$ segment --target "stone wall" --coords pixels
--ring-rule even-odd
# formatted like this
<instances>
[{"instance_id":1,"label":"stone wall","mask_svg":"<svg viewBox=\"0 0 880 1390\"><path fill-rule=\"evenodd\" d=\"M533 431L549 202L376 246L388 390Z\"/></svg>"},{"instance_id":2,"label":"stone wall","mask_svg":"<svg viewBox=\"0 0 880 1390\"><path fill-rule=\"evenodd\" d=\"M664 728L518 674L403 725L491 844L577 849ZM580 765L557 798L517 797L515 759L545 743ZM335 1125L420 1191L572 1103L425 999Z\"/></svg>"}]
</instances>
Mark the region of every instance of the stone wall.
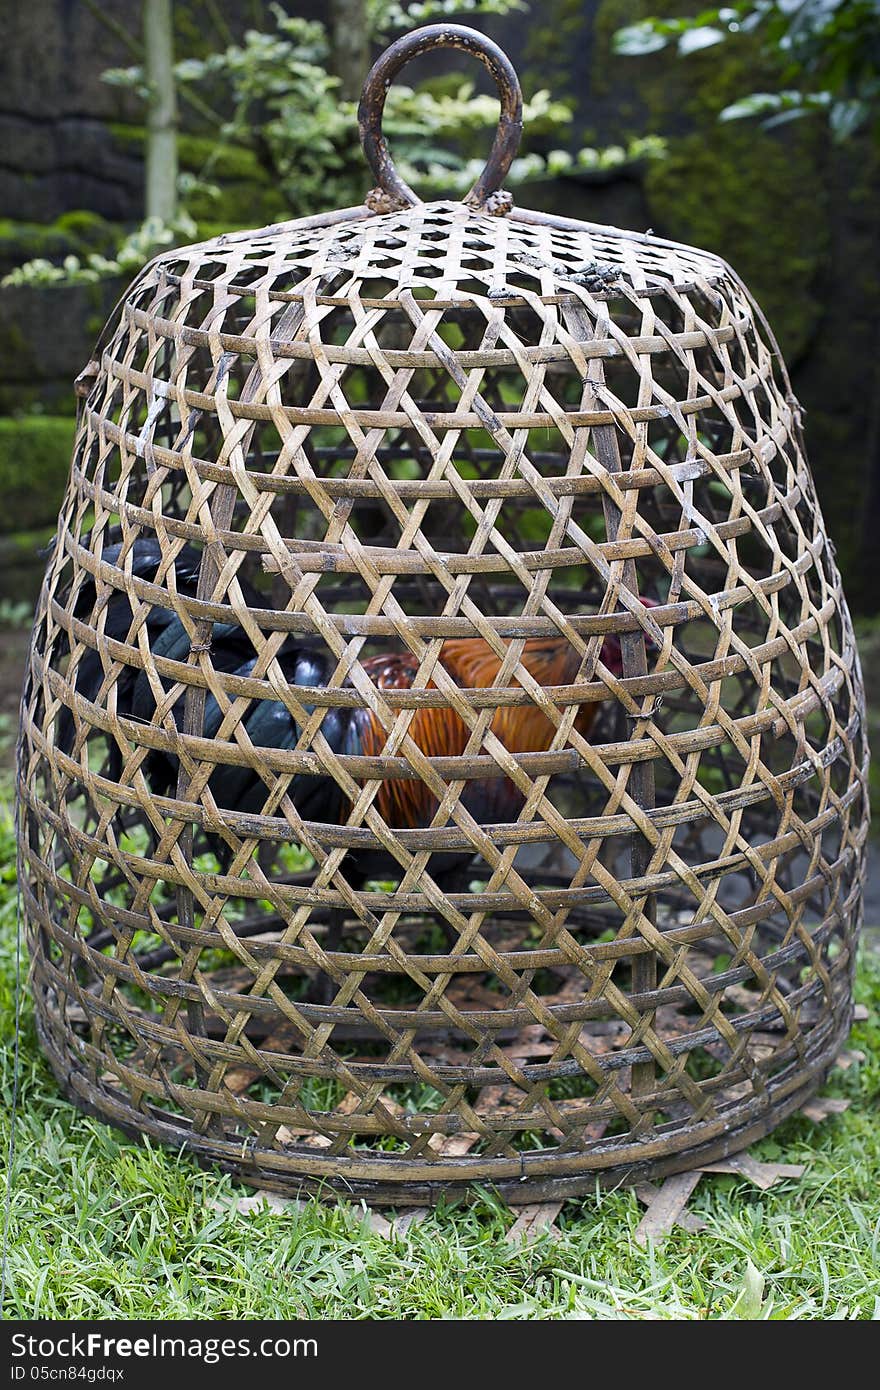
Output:
<instances>
[{"instance_id":1,"label":"stone wall","mask_svg":"<svg viewBox=\"0 0 880 1390\"><path fill-rule=\"evenodd\" d=\"M48 223L72 208L89 208L114 221L139 217L142 189L140 159L132 152L121 153L112 142L106 122L137 118L137 104L127 92L101 82L101 73L110 66L124 66L134 60L83 0L31 0L4 5L4 34L0 54L0 90L3 94L0 121L0 205L3 216L26 222ZM140 32L140 0L114 0L107 11L134 35Z\"/></svg>"}]
</instances>

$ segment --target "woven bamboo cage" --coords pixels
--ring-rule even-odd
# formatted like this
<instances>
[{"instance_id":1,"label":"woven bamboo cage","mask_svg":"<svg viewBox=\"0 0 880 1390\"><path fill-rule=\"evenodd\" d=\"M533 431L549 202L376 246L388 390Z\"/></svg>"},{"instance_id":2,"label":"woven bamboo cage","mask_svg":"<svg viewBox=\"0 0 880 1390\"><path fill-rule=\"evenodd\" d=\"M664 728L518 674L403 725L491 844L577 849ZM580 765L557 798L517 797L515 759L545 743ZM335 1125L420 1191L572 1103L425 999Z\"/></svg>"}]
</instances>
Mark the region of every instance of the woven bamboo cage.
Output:
<instances>
[{"instance_id":1,"label":"woven bamboo cage","mask_svg":"<svg viewBox=\"0 0 880 1390\"><path fill-rule=\"evenodd\" d=\"M379 182L363 206L165 252L142 272L117 308L84 375L71 476L36 616L19 747L20 866L40 1039L61 1084L76 1103L127 1131L181 1147L261 1185L421 1204L480 1180L515 1202L690 1168L741 1148L796 1110L822 1082L849 1028L867 816L863 691L852 628L803 449L798 408L770 332L740 279L716 255L639 234L514 209L499 186L517 145L522 109L515 74L498 48L468 29L437 25L404 38L372 70L361 107L363 144ZM465 48L489 66L501 89L502 120L486 172L465 201L419 202L393 169L380 129L383 93L406 58L438 43Z\"/></svg>"}]
</instances>

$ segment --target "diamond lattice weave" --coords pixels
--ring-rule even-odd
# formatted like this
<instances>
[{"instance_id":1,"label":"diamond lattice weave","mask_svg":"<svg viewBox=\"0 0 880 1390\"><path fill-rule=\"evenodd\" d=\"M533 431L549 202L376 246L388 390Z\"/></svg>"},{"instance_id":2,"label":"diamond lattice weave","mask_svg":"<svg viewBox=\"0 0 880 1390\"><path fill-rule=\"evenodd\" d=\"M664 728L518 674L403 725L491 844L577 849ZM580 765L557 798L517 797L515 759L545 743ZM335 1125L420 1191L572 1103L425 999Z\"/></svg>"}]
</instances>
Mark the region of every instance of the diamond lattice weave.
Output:
<instances>
[{"instance_id":1,"label":"diamond lattice weave","mask_svg":"<svg viewBox=\"0 0 880 1390\"><path fill-rule=\"evenodd\" d=\"M68 1093L118 1126L180 1146L260 1182L422 1202L478 1179L519 1201L692 1166L764 1134L821 1083L848 1029L867 814L863 692L851 625L802 445L798 410L772 337L744 286L718 257L650 237L520 213L493 217L444 201L375 216L358 209L163 253L133 284L108 325L85 385L70 479L36 617L20 744L21 872L40 1039Z\"/></svg>"}]
</instances>

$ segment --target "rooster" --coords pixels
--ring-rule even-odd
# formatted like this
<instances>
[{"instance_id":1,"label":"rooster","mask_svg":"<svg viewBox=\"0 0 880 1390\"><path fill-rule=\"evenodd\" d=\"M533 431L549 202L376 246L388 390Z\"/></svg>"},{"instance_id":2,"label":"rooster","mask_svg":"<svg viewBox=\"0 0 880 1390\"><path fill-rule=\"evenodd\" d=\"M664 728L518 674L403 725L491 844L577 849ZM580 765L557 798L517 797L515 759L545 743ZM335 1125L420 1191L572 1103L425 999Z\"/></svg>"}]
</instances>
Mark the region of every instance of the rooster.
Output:
<instances>
[{"instance_id":1,"label":"rooster","mask_svg":"<svg viewBox=\"0 0 880 1390\"><path fill-rule=\"evenodd\" d=\"M99 630L107 638L122 642L127 639L133 619L131 603L124 592L113 587L99 602L94 582L87 578L76 593L71 611L74 618ZM159 540L139 537L132 545L121 567L125 569L130 565L133 578L152 582L156 578L163 556ZM88 647L79 657L71 674L76 691L92 702L96 699L104 680L105 668L98 650ZM201 552L187 543L178 554L174 566L177 592L186 597L195 597L202 558ZM115 667L117 706L121 714L130 714L137 671L134 667L123 665ZM177 620L173 610L152 605L146 619L146 631L152 648L167 625ZM75 739L74 719L70 710L64 706L59 719L58 744L63 752L71 752ZM104 564L119 566L123 556L123 542L117 541L103 546L100 557ZM121 754L114 744L110 753L110 776L117 777L121 768ZM68 651L67 639L63 636L58 639L55 655L57 660ZM256 605L259 601L255 591L245 585L245 602Z\"/></svg>"},{"instance_id":2,"label":"rooster","mask_svg":"<svg viewBox=\"0 0 880 1390\"><path fill-rule=\"evenodd\" d=\"M155 692L144 670L116 662L107 667L96 649L74 650L68 675L79 695L92 702L103 700L103 686L115 683L115 705L118 716L149 724L156 714ZM376 756L385 753L387 731L368 708L327 707L319 728L330 749L338 755ZM113 588L99 597L94 583L88 580L67 598L73 616L119 641L135 643L133 604L123 591ZM427 828L438 807L433 791L420 779L382 779L373 804L389 827ZM532 702L495 709L490 722L491 733L513 755L548 750L555 726ZM428 758L462 755L470 732L458 713L448 706L415 709L408 727L409 737ZM493 686L503 661L481 637L444 641L438 662L463 690ZM352 804L331 775L295 774L286 792L304 821L344 824ZM543 687L574 684L580 668L580 655L563 637L529 638L521 645L520 664ZM241 722L255 748L291 749L297 745L303 732L284 702L268 699L252 702ZM219 808L260 814L270 790L254 768L220 763L207 784ZM508 777L468 780L460 798L463 805L482 824L515 820L525 801ZM337 661L329 653L290 638L275 655L285 679L299 691L327 685ZM210 661L215 671L241 677L251 676L258 657L245 631L236 623L214 623L210 633ZM153 606L144 620L152 656L185 663L191 651L190 637L173 608ZM362 670L381 692L411 688L421 664L410 652L390 652L362 659ZM355 891L371 880L400 878L401 864L379 847L369 850L349 849L340 867ZM146 581L156 581L163 555L157 540L137 539L123 558L122 544L104 544L101 558ZM425 866L442 892L463 891L473 850L433 852ZM172 754L151 749L141 767L155 795L175 794L179 764ZM202 555L188 544L174 558L174 590L183 597L196 597ZM324 950L338 950L346 921L343 908L325 911ZM63 707L58 720L56 745L68 755L78 746L73 712ZM599 658L613 676L623 674L619 637L611 633L603 641ZM203 737L216 738L224 718L215 696L207 693L202 722ZM325 1004L334 997L334 979L319 972L304 997L315 1004ZM596 701L580 706L573 727L587 738L601 708ZM207 842L224 870L233 854L225 840L211 832ZM107 774L118 779L123 764L119 747L110 739ZM171 948L163 945L139 962L145 970L172 956ZM262 599L244 578L238 580L248 607L262 607ZM89 940L96 947L113 939L113 929L100 926ZM176 726L182 727L186 697L181 693L171 710ZM449 923L439 921L452 947L456 934ZM60 638L55 659L68 652L66 636ZM263 928L260 920L241 931L245 936ZM300 695L301 707L310 715L314 708ZM169 566L162 579L171 588Z\"/></svg>"},{"instance_id":3,"label":"rooster","mask_svg":"<svg viewBox=\"0 0 880 1390\"><path fill-rule=\"evenodd\" d=\"M382 755L388 732L369 708L328 708L319 727L332 752L342 755ZM374 804L388 826L417 828L429 825L438 805L431 789L419 779L386 779L380 783ZM462 689L489 688L497 678L502 660L481 637L444 641L438 662ZM512 754L546 751L553 737L554 726L533 703L495 709L490 728L501 744ZM409 736L428 758L463 754L470 732L456 710L446 707L416 709L409 725ZM563 637L527 638L519 660L535 681L545 687L572 684L577 678L581 657ZM330 775L295 774L287 794L304 820L338 824L345 820L351 803ZM269 791L260 773L247 766L219 763L208 782L218 807L252 813L261 812ZM266 699L251 703L241 724L256 747L287 749L297 746L302 730L282 701ZM480 822L515 820L524 800L508 778L470 780L461 801ZM301 690L326 685L336 662L330 654L289 638L279 649L276 659L287 682ZM210 636L210 660L215 670L240 677L250 677L258 658L245 631L235 623L214 623ZM128 641L134 614L128 597L117 589L98 605L94 585L88 583L79 589L73 608L75 616L98 626L98 613L104 609L104 634ZM145 671L122 665L115 669L117 715L149 723L156 712L155 694ZM185 663L190 653L190 636L171 608L153 607L145 622L153 656ZM421 662L409 652L390 652L362 659L362 669L380 691L410 689ZM78 694L94 702L105 682L105 667L97 651L89 650L77 661L73 681ZM177 758L153 750L143 764L148 783L157 796L173 792L177 781ZM175 587L180 595L195 595L201 555L187 544L175 558ZM135 540L129 559L133 574L147 580L155 578L162 557L158 541ZM350 851L344 864L355 880L387 875L388 855ZM617 677L622 673L621 643L614 634L605 637L600 654L604 666ZM210 692L205 702L202 732L205 738L217 737L224 713ZM68 754L76 741L73 715L65 708L59 718L57 745ZM581 705L574 724L579 734L588 736L599 710L599 701ZM431 864L449 868L462 861L462 855L434 855ZM181 694L171 711L176 724L181 727L186 697ZM101 557L110 564L119 562L122 546L108 546ZM258 594L241 580L246 603L260 606ZM217 845L218 858L228 863L228 849ZM314 707L303 700L303 708L310 714ZM116 748L116 771L122 765Z\"/></svg>"}]
</instances>

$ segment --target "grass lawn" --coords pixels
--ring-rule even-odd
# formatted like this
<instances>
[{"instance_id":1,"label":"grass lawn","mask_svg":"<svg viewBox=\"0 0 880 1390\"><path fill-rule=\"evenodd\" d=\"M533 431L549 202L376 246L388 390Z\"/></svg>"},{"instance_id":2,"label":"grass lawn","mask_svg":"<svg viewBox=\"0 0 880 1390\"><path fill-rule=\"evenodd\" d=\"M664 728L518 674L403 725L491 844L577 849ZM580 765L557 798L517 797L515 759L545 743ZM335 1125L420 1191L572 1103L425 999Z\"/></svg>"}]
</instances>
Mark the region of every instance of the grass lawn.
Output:
<instances>
[{"instance_id":1,"label":"grass lawn","mask_svg":"<svg viewBox=\"0 0 880 1390\"><path fill-rule=\"evenodd\" d=\"M880 953L863 951L858 998L870 1008L870 1020L855 1026L850 1043L867 1054L865 1062L833 1073L826 1093L849 1098L850 1109L817 1125L796 1116L751 1151L761 1158L807 1164L805 1177L762 1192L736 1177L704 1176L689 1206L707 1225L699 1235L678 1229L656 1249L642 1250L632 1240L642 1209L632 1193L622 1189L568 1202L560 1215L561 1241L545 1236L514 1250L503 1239L513 1215L487 1191L470 1208L449 1206L392 1240L371 1232L362 1208L342 1202L276 1213L264 1208L245 1215L214 1209L234 1192L232 1179L200 1169L184 1155L138 1146L62 1101L35 1041L29 1001L25 1000L6 1313L10 1318L466 1318L869 1319L880 1314ZM0 981L2 1118L0 1124L4 1171L12 1094L15 904L12 834L8 816L0 826Z\"/></svg>"}]
</instances>

